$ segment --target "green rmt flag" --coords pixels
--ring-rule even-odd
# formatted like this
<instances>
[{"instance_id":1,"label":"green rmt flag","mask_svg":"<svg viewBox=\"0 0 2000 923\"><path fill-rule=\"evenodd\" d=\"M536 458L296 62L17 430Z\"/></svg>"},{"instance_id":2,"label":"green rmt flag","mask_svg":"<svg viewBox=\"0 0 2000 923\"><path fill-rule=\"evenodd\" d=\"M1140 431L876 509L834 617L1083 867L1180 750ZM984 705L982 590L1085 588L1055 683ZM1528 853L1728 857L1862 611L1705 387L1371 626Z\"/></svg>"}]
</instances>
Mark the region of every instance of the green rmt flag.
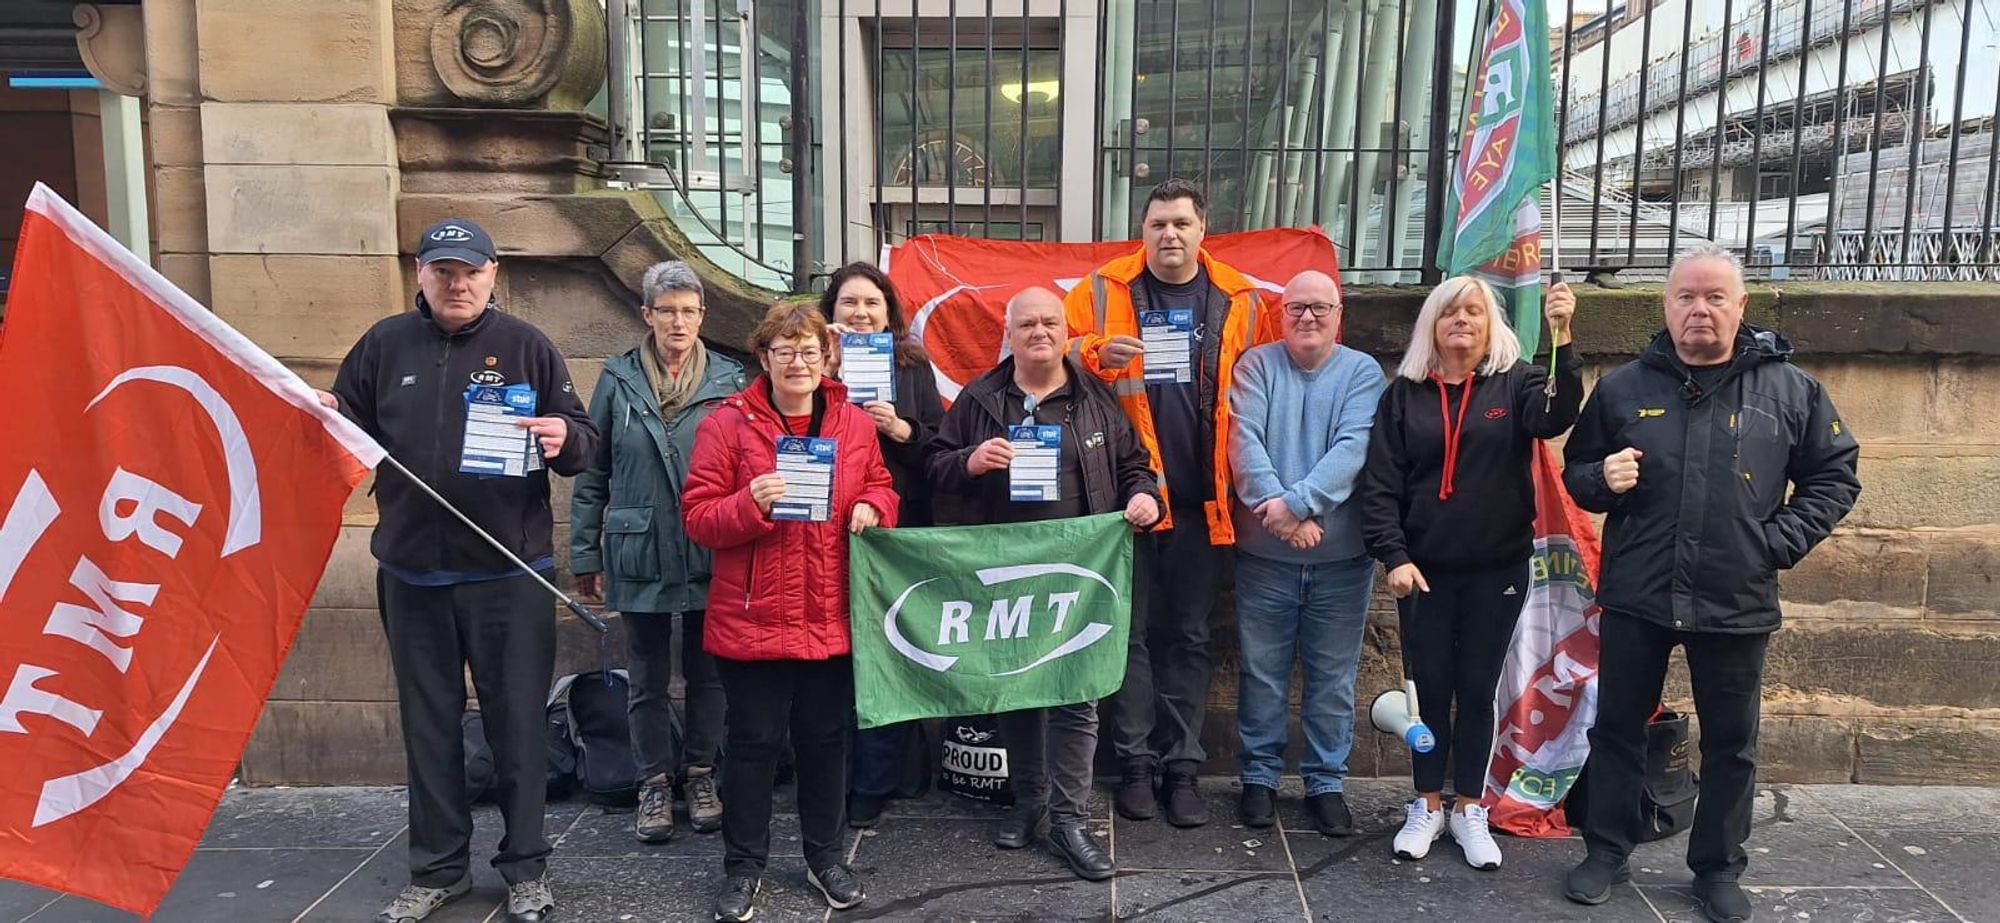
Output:
<instances>
[{"instance_id":1,"label":"green rmt flag","mask_svg":"<svg viewBox=\"0 0 2000 923\"><path fill-rule=\"evenodd\" d=\"M1130 612L1133 548L1131 528L1118 513L1009 525L867 530L850 540L850 591L856 707L862 729L922 718L985 714L1090 701L1116 692L1124 677Z\"/></svg>"},{"instance_id":2,"label":"green rmt flag","mask_svg":"<svg viewBox=\"0 0 2000 923\"><path fill-rule=\"evenodd\" d=\"M1491 19L1484 24L1461 141L1461 151L1453 174L1445 216L1450 224L1440 243L1438 266L1451 276L1473 274L1494 285L1507 307L1508 320L1521 341L1524 357L1537 353L1542 326L1540 278L1542 217L1539 192L1557 173L1546 12L1540 0L1494 0Z\"/></svg>"}]
</instances>

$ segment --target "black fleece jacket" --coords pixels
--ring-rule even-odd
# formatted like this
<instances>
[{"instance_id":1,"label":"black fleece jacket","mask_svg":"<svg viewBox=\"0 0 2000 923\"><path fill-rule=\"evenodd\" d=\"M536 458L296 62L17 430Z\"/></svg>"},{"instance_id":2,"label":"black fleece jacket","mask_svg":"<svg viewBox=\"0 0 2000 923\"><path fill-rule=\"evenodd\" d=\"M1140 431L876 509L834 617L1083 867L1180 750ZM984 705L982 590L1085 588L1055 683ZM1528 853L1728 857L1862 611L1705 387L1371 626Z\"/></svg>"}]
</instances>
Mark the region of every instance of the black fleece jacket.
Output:
<instances>
[{"instance_id":1,"label":"black fleece jacket","mask_svg":"<svg viewBox=\"0 0 2000 923\"><path fill-rule=\"evenodd\" d=\"M1556 391L1552 400L1546 393L1548 369L1522 360L1495 376L1474 376L1467 384L1442 386L1435 380L1416 382L1400 376L1393 377L1378 406L1361 483L1363 535L1370 553L1390 568L1414 562L1420 570L1475 570L1523 562L1531 555L1536 504L1530 466L1533 441L1561 436L1576 420L1583 393L1581 374L1570 345L1556 349ZM1463 419L1448 499L1440 497L1447 463L1446 419L1440 393L1453 421Z\"/></svg>"},{"instance_id":2,"label":"black fleece jacket","mask_svg":"<svg viewBox=\"0 0 2000 923\"><path fill-rule=\"evenodd\" d=\"M415 474L522 559L530 563L553 554L549 470L570 477L585 469L596 453L599 433L575 392L564 357L536 327L490 304L474 321L449 335L433 322L429 306L419 294L416 310L385 318L371 327L343 359L333 389L344 413ZM402 570L424 573L492 574L509 569L505 559L397 472L383 470L374 489L380 516L370 547L377 560ZM569 427L565 445L546 467L522 477L483 477L458 473L466 415L463 394L475 382L494 384L528 383L537 395L536 415L564 417Z\"/></svg>"}]
</instances>

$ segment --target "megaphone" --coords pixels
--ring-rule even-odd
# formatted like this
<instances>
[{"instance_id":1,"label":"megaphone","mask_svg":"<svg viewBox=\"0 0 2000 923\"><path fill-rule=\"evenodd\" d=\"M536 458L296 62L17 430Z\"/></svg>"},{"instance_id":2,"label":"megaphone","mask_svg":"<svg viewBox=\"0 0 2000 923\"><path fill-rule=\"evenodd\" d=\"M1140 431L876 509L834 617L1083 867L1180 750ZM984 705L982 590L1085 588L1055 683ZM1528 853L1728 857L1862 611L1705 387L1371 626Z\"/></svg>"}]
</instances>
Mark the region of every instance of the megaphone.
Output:
<instances>
[{"instance_id":1,"label":"megaphone","mask_svg":"<svg viewBox=\"0 0 2000 923\"><path fill-rule=\"evenodd\" d=\"M1406 680L1402 688L1387 690L1378 695L1371 704L1369 712L1371 722L1378 731L1401 739L1416 753L1429 753L1435 746L1435 736L1419 716L1415 683Z\"/></svg>"}]
</instances>

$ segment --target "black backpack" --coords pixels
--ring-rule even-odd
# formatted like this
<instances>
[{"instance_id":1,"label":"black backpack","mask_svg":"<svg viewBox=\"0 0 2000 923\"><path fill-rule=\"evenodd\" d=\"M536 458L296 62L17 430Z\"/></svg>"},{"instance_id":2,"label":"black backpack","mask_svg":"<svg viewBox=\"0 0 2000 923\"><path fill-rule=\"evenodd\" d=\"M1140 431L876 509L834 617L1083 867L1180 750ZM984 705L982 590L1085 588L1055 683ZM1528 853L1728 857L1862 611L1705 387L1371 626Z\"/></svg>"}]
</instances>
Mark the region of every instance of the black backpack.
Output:
<instances>
[{"instance_id":1,"label":"black backpack","mask_svg":"<svg viewBox=\"0 0 2000 923\"><path fill-rule=\"evenodd\" d=\"M997 719L991 715L946 719L943 724L939 784L942 789L970 799L1006 804L1013 803L1005 741Z\"/></svg>"},{"instance_id":2,"label":"black backpack","mask_svg":"<svg viewBox=\"0 0 2000 923\"><path fill-rule=\"evenodd\" d=\"M1647 724L1646 764L1642 796L1643 829L1640 838L1641 842L1649 842L1670 837L1690 827L1694 817L1698 792L1698 778L1691 768L1689 723L1686 716L1661 707Z\"/></svg>"},{"instance_id":3,"label":"black backpack","mask_svg":"<svg viewBox=\"0 0 2000 923\"><path fill-rule=\"evenodd\" d=\"M551 777L556 776L562 747L555 742L557 723L564 723L574 760L574 782L593 804L624 808L636 804L639 783L636 759L631 746L629 718L627 714L628 682L624 669L567 675L556 680L549 697L551 740Z\"/></svg>"},{"instance_id":4,"label":"black backpack","mask_svg":"<svg viewBox=\"0 0 2000 923\"><path fill-rule=\"evenodd\" d=\"M1647 724L1644 776L1640 793L1642 828L1638 838L1640 842L1650 842L1668 838L1689 828L1694 816L1698 792L1698 777L1691 768L1689 724L1685 716L1661 706ZM1565 797L1564 808L1571 826L1580 826L1589 813L1591 797L1590 773L1588 767L1579 775Z\"/></svg>"},{"instance_id":5,"label":"black backpack","mask_svg":"<svg viewBox=\"0 0 2000 923\"><path fill-rule=\"evenodd\" d=\"M546 798L550 801L561 801L573 794L577 786L577 749L572 733L567 698L559 699L553 691L546 707L545 731L546 767Z\"/></svg>"}]
</instances>

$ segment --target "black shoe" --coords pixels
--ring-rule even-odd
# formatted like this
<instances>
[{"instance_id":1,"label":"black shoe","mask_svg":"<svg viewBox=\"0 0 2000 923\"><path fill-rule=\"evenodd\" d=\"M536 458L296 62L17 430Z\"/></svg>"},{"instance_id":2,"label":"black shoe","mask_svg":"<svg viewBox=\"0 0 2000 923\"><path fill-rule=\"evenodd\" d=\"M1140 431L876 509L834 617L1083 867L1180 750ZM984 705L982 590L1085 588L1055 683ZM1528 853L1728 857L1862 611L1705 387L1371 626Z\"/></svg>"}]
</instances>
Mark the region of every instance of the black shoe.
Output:
<instances>
[{"instance_id":1,"label":"black shoe","mask_svg":"<svg viewBox=\"0 0 2000 923\"><path fill-rule=\"evenodd\" d=\"M1052 830L1047 839L1052 852L1067 863L1075 874L1088 881L1101 881L1115 876L1116 868L1110 856L1085 824L1067 824Z\"/></svg>"},{"instance_id":2,"label":"black shoe","mask_svg":"<svg viewBox=\"0 0 2000 923\"><path fill-rule=\"evenodd\" d=\"M1275 807L1276 790L1268 786L1252 783L1244 783L1238 805L1238 817L1243 826L1260 829L1271 827L1275 822Z\"/></svg>"},{"instance_id":3,"label":"black shoe","mask_svg":"<svg viewBox=\"0 0 2000 923\"><path fill-rule=\"evenodd\" d=\"M730 877L715 900L714 919L734 923L751 920L755 914L755 901L760 889L761 879L753 877Z\"/></svg>"},{"instance_id":4,"label":"black shoe","mask_svg":"<svg viewBox=\"0 0 2000 923\"><path fill-rule=\"evenodd\" d=\"M1629 867L1623 862L1615 863L1588 855L1583 861L1566 874L1564 893L1569 900L1586 905L1600 905L1608 900L1615 885L1629 882L1631 878Z\"/></svg>"},{"instance_id":5,"label":"black shoe","mask_svg":"<svg viewBox=\"0 0 2000 923\"><path fill-rule=\"evenodd\" d=\"M1154 788L1154 763L1150 758L1140 757L1127 759L1124 764L1122 780L1115 798L1115 809L1120 816L1132 820L1150 820L1156 816L1157 810Z\"/></svg>"},{"instance_id":6,"label":"black shoe","mask_svg":"<svg viewBox=\"0 0 2000 923\"><path fill-rule=\"evenodd\" d=\"M994 825L992 838L995 845L1005 849L1020 849L1047 835L1049 830L1049 816L1047 806L1018 802L1011 811Z\"/></svg>"},{"instance_id":7,"label":"black shoe","mask_svg":"<svg viewBox=\"0 0 2000 923\"><path fill-rule=\"evenodd\" d=\"M826 902L832 909L843 910L853 907L863 902L865 895L861 879L846 866L837 864L818 871L808 870L808 882L821 892Z\"/></svg>"},{"instance_id":8,"label":"black shoe","mask_svg":"<svg viewBox=\"0 0 2000 923\"><path fill-rule=\"evenodd\" d=\"M1341 792L1332 792L1308 797L1306 801L1307 814L1315 830L1324 836L1335 837L1351 836L1354 832L1353 818Z\"/></svg>"},{"instance_id":9,"label":"black shoe","mask_svg":"<svg viewBox=\"0 0 2000 923\"><path fill-rule=\"evenodd\" d=\"M886 797L856 793L849 796L847 804L847 823L850 828L872 828L880 822L887 801Z\"/></svg>"},{"instance_id":10,"label":"black shoe","mask_svg":"<svg viewBox=\"0 0 2000 923\"><path fill-rule=\"evenodd\" d=\"M1194 767L1190 764L1184 767L1170 767L1165 773L1162 785L1161 797L1165 804L1165 816L1169 823L1177 827L1189 828L1205 825L1209 819L1206 803L1199 792Z\"/></svg>"},{"instance_id":11,"label":"black shoe","mask_svg":"<svg viewBox=\"0 0 2000 923\"><path fill-rule=\"evenodd\" d=\"M1693 893L1705 916L1712 923L1748 923L1753 917L1754 911L1745 893L1737 881L1728 879L1705 879L1698 876L1694 881Z\"/></svg>"}]
</instances>

